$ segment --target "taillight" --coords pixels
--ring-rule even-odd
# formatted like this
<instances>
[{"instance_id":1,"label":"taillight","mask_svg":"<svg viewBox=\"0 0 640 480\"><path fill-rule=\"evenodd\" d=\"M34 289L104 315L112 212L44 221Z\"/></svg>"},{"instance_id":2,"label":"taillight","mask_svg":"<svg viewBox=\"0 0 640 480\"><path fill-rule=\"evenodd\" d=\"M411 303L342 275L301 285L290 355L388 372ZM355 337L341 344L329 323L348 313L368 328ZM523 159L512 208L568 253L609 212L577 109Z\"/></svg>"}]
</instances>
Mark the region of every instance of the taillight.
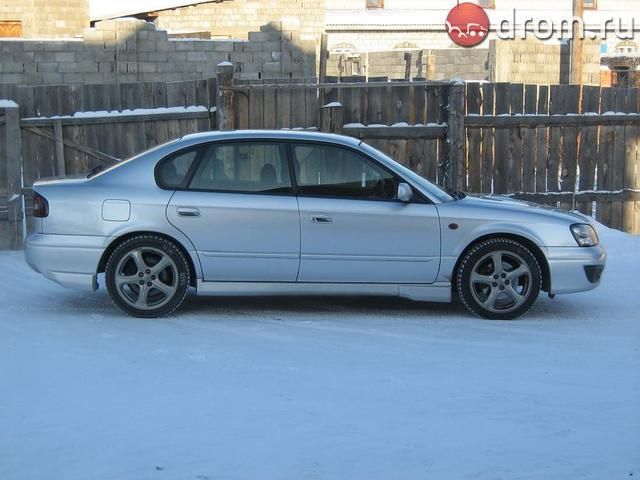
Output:
<instances>
[{"instance_id":1,"label":"taillight","mask_svg":"<svg viewBox=\"0 0 640 480\"><path fill-rule=\"evenodd\" d=\"M37 218L44 218L48 216L49 212L49 205L47 200L41 195L34 191L33 194L33 216Z\"/></svg>"}]
</instances>

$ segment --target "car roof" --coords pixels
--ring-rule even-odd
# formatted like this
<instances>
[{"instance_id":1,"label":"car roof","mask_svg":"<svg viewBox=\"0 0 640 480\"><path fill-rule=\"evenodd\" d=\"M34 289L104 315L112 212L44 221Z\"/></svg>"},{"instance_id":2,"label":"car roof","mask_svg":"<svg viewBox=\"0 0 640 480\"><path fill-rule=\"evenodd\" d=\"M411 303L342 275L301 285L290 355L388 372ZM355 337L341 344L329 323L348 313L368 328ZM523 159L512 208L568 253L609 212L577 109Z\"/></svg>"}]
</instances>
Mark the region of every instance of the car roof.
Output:
<instances>
[{"instance_id":1,"label":"car roof","mask_svg":"<svg viewBox=\"0 0 640 480\"><path fill-rule=\"evenodd\" d=\"M264 140L284 140L305 141L329 143L342 145L356 147L361 143L361 140L351 137L314 131L304 130L236 130L232 131L217 131L196 133L183 136L180 140L189 141L195 143L210 141L235 140L245 140L249 139Z\"/></svg>"}]
</instances>

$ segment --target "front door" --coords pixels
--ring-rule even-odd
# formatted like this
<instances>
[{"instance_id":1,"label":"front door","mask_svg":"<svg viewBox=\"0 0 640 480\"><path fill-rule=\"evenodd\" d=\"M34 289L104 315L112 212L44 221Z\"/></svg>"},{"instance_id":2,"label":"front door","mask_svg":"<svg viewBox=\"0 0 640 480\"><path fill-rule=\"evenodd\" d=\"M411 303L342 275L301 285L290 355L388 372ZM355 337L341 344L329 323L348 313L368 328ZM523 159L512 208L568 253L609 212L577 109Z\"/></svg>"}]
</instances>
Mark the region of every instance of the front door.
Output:
<instances>
[{"instance_id":1,"label":"front door","mask_svg":"<svg viewBox=\"0 0 640 480\"><path fill-rule=\"evenodd\" d=\"M397 200L397 187L402 180L365 155L342 147L313 144L293 144L292 150L298 187L301 225L301 261L298 282L392 283L407 284L427 284L435 282L439 270L440 252L440 229L437 209L434 205L414 194L414 201L407 203Z\"/></svg>"},{"instance_id":2,"label":"front door","mask_svg":"<svg viewBox=\"0 0 640 480\"><path fill-rule=\"evenodd\" d=\"M167 209L167 216L170 222L184 233L195 246L202 265L205 281L220 281L295 282L298 274L300 249L300 232L298 204L293 192L285 146L279 143L265 142L216 143L201 147L191 171L192 178L174 194ZM170 161L161 165L159 175L161 182L164 171L169 178L175 174L176 166ZM178 155L174 163L180 164Z\"/></svg>"}]
</instances>

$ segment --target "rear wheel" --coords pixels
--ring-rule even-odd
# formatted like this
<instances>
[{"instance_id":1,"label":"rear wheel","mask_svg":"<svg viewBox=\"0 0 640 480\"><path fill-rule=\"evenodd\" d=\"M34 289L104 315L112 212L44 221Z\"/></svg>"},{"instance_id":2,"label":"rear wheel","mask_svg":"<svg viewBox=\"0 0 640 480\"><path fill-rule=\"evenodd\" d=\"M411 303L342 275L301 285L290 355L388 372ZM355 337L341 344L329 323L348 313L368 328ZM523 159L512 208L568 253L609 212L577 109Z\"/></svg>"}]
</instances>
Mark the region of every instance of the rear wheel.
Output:
<instances>
[{"instance_id":1,"label":"rear wheel","mask_svg":"<svg viewBox=\"0 0 640 480\"><path fill-rule=\"evenodd\" d=\"M139 235L127 240L117 247L108 259L105 272L107 288L112 299L117 306L132 316L150 318L168 315L177 309L184 302L190 281L189 264L182 251L171 241L162 237L153 235Z\"/></svg>"},{"instance_id":2,"label":"rear wheel","mask_svg":"<svg viewBox=\"0 0 640 480\"><path fill-rule=\"evenodd\" d=\"M471 249L462 260L456 279L459 296L467 308L473 313L483 318L499 320L509 320L517 318L529 310L538 297L542 283L541 269L535 257L524 245L509 239L490 239L480 243Z\"/></svg>"}]
</instances>

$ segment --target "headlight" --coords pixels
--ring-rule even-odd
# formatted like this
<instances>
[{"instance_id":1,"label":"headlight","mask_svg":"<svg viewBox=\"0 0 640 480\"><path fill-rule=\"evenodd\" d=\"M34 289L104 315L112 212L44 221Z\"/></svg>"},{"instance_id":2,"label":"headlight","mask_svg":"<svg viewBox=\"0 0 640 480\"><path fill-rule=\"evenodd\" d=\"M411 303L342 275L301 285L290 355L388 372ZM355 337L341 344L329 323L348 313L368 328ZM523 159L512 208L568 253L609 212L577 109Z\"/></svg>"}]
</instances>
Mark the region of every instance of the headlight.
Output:
<instances>
[{"instance_id":1,"label":"headlight","mask_svg":"<svg viewBox=\"0 0 640 480\"><path fill-rule=\"evenodd\" d=\"M581 247L590 247L595 246L599 244L599 240L597 235L595 231L591 225L587 224L575 224L571 225L570 229L577 243Z\"/></svg>"}]
</instances>

